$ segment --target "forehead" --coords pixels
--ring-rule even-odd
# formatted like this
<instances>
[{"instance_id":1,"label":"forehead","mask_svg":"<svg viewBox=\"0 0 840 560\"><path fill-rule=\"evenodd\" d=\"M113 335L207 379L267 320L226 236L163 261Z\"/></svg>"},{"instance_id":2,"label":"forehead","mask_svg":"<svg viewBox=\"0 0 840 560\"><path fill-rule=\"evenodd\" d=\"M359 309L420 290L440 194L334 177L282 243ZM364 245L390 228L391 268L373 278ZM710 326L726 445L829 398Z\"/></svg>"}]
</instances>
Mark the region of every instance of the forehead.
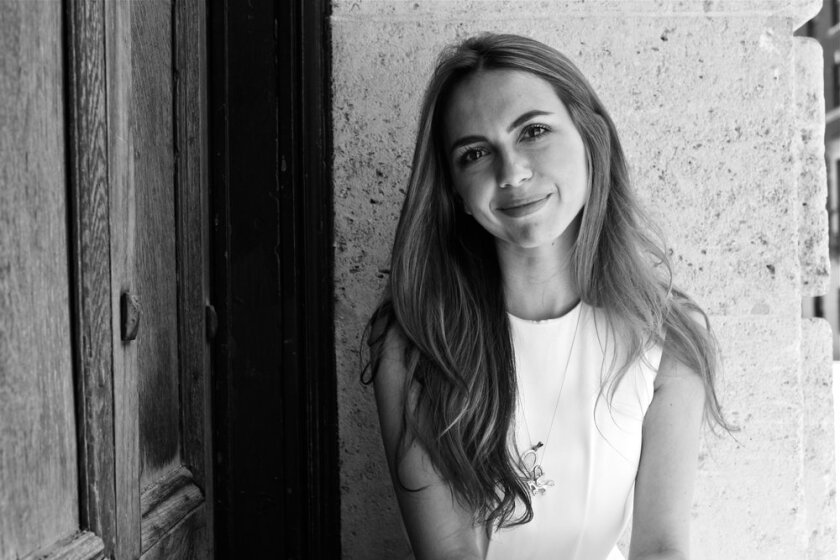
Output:
<instances>
[{"instance_id":1,"label":"forehead","mask_svg":"<svg viewBox=\"0 0 840 560\"><path fill-rule=\"evenodd\" d=\"M476 133L478 128L494 124L504 127L521 114L530 110L561 111L565 113L565 108L551 84L539 76L528 72L516 70L483 70L471 76L454 88L445 110L445 120L446 136L451 139L464 134Z\"/></svg>"}]
</instances>

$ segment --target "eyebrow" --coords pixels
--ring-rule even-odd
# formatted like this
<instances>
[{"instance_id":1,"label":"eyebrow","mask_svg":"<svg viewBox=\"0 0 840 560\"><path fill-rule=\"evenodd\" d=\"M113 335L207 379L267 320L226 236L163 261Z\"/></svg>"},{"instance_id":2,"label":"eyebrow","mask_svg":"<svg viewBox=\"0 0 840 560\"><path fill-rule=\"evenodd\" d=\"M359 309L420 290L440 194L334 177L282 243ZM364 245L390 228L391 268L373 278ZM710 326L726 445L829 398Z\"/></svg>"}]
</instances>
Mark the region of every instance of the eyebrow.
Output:
<instances>
[{"instance_id":1,"label":"eyebrow","mask_svg":"<svg viewBox=\"0 0 840 560\"><path fill-rule=\"evenodd\" d=\"M507 132L511 132L524 123L538 116L550 115L551 113L547 111L537 110L531 110L517 117L507 128ZM474 135L462 137L453 143L450 149L450 153L459 147L473 143L483 141L485 137Z\"/></svg>"}]
</instances>

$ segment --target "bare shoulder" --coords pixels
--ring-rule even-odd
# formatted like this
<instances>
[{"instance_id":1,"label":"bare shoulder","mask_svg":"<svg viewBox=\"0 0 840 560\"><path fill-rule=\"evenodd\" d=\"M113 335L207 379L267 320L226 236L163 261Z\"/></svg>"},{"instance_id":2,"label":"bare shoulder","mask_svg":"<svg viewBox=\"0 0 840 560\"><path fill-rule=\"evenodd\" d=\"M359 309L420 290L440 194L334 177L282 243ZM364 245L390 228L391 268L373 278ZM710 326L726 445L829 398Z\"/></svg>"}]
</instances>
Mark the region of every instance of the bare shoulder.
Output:
<instances>
[{"instance_id":1,"label":"bare shoulder","mask_svg":"<svg viewBox=\"0 0 840 560\"><path fill-rule=\"evenodd\" d=\"M673 390L683 393L685 397L699 400L702 402L705 398L705 387L701 375L688 366L675 355L674 348L669 345L666 339L658 372L654 382L654 390L657 392L664 387L669 387L669 392ZM707 320L705 315L698 311L691 311L688 316L695 321L700 328L707 329Z\"/></svg>"},{"instance_id":2,"label":"bare shoulder","mask_svg":"<svg viewBox=\"0 0 840 560\"><path fill-rule=\"evenodd\" d=\"M654 384L654 395L644 419L640 462L636 480L632 534L629 559L633 560L644 558L665 558L661 551L669 551L677 558L688 557L690 516L699 445L699 437L705 400L705 385L699 373L694 371L680 360L666 339L660 366ZM695 319L705 329L705 320L699 312Z\"/></svg>"},{"instance_id":3,"label":"bare shoulder","mask_svg":"<svg viewBox=\"0 0 840 560\"><path fill-rule=\"evenodd\" d=\"M381 352L374 377L374 384L377 403L380 408L385 404L398 405L402 408L406 386L408 382L408 370L406 362L407 341L398 326L393 325L383 334L384 338L382 345ZM383 403L383 399L387 401L397 401Z\"/></svg>"},{"instance_id":4,"label":"bare shoulder","mask_svg":"<svg viewBox=\"0 0 840 560\"><path fill-rule=\"evenodd\" d=\"M416 390L412 397L410 374L406 359L407 342L398 327L392 326L384 335L383 345L374 378L375 396L383 441L391 469L395 473L397 452L406 427L406 416L412 413L416 399ZM405 463L399 463L404 467Z\"/></svg>"},{"instance_id":5,"label":"bare shoulder","mask_svg":"<svg viewBox=\"0 0 840 560\"><path fill-rule=\"evenodd\" d=\"M705 388L703 380L699 374L679 360L679 359L671 353L664 349L659 369L654 381L654 390L655 394L667 387L669 391L678 391L687 397L698 399L702 401L705 397Z\"/></svg>"},{"instance_id":6,"label":"bare shoulder","mask_svg":"<svg viewBox=\"0 0 840 560\"><path fill-rule=\"evenodd\" d=\"M391 326L385 335L374 379L375 392L382 436L393 484L404 522L416 559L441 559L478 560L481 556L483 532L474 522L474 516L457 501L449 484L440 476L427 451L415 437L406 439L406 416L416 413L417 386L411 381L411 353L409 344L397 326Z\"/></svg>"}]
</instances>

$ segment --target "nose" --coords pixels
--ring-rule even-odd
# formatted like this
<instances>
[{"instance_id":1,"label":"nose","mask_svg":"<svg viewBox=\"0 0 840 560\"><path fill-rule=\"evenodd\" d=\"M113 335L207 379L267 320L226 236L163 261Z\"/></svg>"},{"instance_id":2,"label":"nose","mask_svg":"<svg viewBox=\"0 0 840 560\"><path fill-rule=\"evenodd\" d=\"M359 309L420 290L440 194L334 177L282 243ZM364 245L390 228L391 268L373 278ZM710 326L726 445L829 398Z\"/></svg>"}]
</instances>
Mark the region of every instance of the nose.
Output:
<instances>
[{"instance_id":1,"label":"nose","mask_svg":"<svg viewBox=\"0 0 840 560\"><path fill-rule=\"evenodd\" d=\"M500 151L497 161L497 185L502 188L515 187L519 186L532 177L532 171L528 160L515 150L510 150L506 151Z\"/></svg>"}]
</instances>

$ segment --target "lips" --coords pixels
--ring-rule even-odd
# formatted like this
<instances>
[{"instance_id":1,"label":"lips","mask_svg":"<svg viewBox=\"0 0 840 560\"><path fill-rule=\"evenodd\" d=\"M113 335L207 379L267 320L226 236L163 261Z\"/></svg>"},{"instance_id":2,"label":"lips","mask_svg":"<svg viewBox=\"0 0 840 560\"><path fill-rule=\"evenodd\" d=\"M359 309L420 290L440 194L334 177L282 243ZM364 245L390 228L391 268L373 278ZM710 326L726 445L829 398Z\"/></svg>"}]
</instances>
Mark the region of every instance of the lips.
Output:
<instances>
[{"instance_id":1,"label":"lips","mask_svg":"<svg viewBox=\"0 0 840 560\"><path fill-rule=\"evenodd\" d=\"M509 217L515 217L515 218L527 216L541 209L549 200L552 195L548 194L534 199L527 199L519 201L513 201L502 207L498 207L498 211Z\"/></svg>"}]
</instances>

